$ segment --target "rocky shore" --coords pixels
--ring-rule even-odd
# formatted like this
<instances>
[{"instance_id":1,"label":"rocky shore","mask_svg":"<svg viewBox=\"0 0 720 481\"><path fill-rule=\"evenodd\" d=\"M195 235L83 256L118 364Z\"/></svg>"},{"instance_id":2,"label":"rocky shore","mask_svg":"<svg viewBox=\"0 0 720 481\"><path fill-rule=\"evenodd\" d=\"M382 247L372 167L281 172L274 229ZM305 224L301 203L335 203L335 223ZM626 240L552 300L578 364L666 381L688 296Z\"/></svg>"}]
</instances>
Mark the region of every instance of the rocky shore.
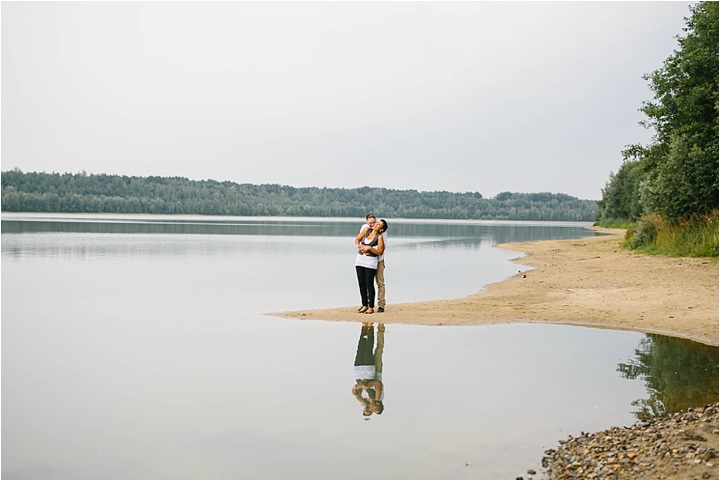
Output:
<instances>
[{"instance_id":1,"label":"rocky shore","mask_svg":"<svg viewBox=\"0 0 720 481\"><path fill-rule=\"evenodd\" d=\"M629 427L615 427L592 434L583 433L578 437L560 441L558 449L548 449L542 461L546 476L551 479L718 479L718 403L701 407L644 422L638 422Z\"/></svg>"}]
</instances>

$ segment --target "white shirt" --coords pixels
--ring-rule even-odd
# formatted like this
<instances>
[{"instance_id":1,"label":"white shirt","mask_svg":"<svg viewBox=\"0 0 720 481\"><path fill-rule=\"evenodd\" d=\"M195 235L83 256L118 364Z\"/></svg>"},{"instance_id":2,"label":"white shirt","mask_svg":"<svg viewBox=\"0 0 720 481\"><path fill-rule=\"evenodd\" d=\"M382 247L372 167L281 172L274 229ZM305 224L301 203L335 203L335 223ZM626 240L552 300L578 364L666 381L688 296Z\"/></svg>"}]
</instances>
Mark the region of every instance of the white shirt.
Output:
<instances>
[{"instance_id":1,"label":"white shirt","mask_svg":"<svg viewBox=\"0 0 720 481\"><path fill-rule=\"evenodd\" d=\"M362 389L364 390L361 390L361 397L368 399L371 397L366 389ZM377 400L383 403L384 399L385 390L383 385L383 389L380 396L380 399Z\"/></svg>"},{"instance_id":2,"label":"white shirt","mask_svg":"<svg viewBox=\"0 0 720 481\"><path fill-rule=\"evenodd\" d=\"M355 379L368 380L374 380L376 375L375 369L375 365L362 365L358 366L354 366Z\"/></svg>"}]
</instances>

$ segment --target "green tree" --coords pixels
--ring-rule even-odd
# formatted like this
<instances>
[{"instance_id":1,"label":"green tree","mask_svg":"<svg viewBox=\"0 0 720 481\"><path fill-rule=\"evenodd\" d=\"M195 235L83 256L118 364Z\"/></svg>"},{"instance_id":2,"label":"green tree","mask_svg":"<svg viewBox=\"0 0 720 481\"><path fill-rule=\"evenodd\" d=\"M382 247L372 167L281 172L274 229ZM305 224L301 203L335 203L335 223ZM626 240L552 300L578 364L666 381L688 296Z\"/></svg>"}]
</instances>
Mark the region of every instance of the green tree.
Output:
<instances>
[{"instance_id":1,"label":"green tree","mask_svg":"<svg viewBox=\"0 0 720 481\"><path fill-rule=\"evenodd\" d=\"M691 16L686 19L685 36L678 36L680 48L667 58L661 68L646 76L655 99L643 103L641 110L649 119L644 124L655 129L655 144L646 150L644 160L649 175L644 200L648 211L664 214L672 218L706 213L718 208L718 77L720 73L718 66L718 2L705 1L691 7Z\"/></svg>"},{"instance_id":2,"label":"green tree","mask_svg":"<svg viewBox=\"0 0 720 481\"><path fill-rule=\"evenodd\" d=\"M626 215L629 220L634 220L642 213L657 213L672 219L686 218L696 214L707 214L718 208L718 75L718 2L704 1L690 7L691 16L685 19L684 35L677 36L679 47L664 62L662 67L644 76L654 96L653 100L643 102L641 109L648 119L640 123L656 132L649 146L631 145L623 152L625 163L616 176L612 173L599 204L600 210L597 220L601 222Z\"/></svg>"},{"instance_id":3,"label":"green tree","mask_svg":"<svg viewBox=\"0 0 720 481\"><path fill-rule=\"evenodd\" d=\"M636 160L629 160L624 163L616 174L611 173L610 178L602 192L602 200L598 202L599 210L595 220L601 220L608 224L621 224L636 221L642 214L643 210L640 201L640 187L643 177L640 162Z\"/></svg>"}]
</instances>

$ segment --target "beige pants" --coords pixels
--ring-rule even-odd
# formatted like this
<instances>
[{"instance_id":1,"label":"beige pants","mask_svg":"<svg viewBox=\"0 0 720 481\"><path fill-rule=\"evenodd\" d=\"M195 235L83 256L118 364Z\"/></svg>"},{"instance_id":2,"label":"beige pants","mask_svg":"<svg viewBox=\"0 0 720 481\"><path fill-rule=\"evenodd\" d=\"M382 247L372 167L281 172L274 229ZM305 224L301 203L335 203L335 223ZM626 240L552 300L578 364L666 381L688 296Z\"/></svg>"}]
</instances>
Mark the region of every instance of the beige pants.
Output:
<instances>
[{"instance_id":1,"label":"beige pants","mask_svg":"<svg viewBox=\"0 0 720 481\"><path fill-rule=\"evenodd\" d=\"M384 259L378 262L376 274L377 292L377 306L384 308L386 304L385 293L385 287L384 272L385 266Z\"/></svg>"},{"instance_id":2,"label":"beige pants","mask_svg":"<svg viewBox=\"0 0 720 481\"><path fill-rule=\"evenodd\" d=\"M383 327L383 330L378 329L377 334L376 345L374 353L375 367L376 373L382 373L383 365L383 359L382 359L384 347L384 336L385 332Z\"/></svg>"}]
</instances>

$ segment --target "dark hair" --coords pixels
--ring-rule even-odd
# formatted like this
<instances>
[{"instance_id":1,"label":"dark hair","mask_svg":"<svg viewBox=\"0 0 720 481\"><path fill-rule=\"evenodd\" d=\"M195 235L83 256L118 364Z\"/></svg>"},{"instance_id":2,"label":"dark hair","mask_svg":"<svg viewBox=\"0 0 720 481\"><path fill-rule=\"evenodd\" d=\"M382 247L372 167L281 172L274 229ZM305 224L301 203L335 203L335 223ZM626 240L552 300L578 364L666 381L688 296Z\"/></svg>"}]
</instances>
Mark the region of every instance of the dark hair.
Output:
<instances>
[{"instance_id":1,"label":"dark hair","mask_svg":"<svg viewBox=\"0 0 720 481\"><path fill-rule=\"evenodd\" d=\"M384 409L384 403L383 405L382 401L375 401L375 403L378 407L378 409L376 413L377 415L381 415L383 413Z\"/></svg>"},{"instance_id":2,"label":"dark hair","mask_svg":"<svg viewBox=\"0 0 720 481\"><path fill-rule=\"evenodd\" d=\"M380 219L379 222L382 222L384 224L384 228L383 228L382 232L386 232L388 230L388 226L387 222L383 219Z\"/></svg>"},{"instance_id":3,"label":"dark hair","mask_svg":"<svg viewBox=\"0 0 720 481\"><path fill-rule=\"evenodd\" d=\"M366 218L367 221L367 219L373 217L371 218L376 218L374 214L370 213L368 214L367 214L365 218Z\"/></svg>"}]
</instances>

